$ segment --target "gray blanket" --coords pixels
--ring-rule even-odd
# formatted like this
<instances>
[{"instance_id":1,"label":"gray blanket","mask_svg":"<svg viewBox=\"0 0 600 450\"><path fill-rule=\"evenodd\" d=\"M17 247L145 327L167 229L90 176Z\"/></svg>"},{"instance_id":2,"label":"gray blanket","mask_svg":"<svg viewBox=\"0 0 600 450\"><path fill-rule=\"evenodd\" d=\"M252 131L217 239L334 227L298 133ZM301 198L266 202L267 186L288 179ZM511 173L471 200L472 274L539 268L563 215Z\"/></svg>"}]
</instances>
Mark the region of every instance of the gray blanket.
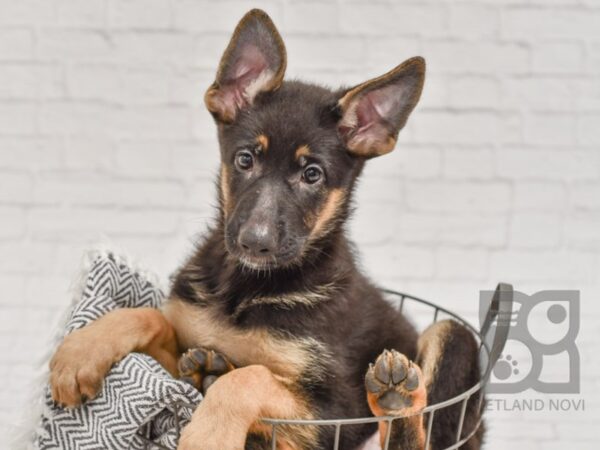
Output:
<instances>
[{"instance_id":1,"label":"gray blanket","mask_svg":"<svg viewBox=\"0 0 600 450\"><path fill-rule=\"evenodd\" d=\"M177 439L173 404L177 402L196 404L201 400L201 394L190 385L175 379L154 360L146 355L134 353L129 355L113 367L105 380L102 390L99 396L78 409L62 409L54 406L48 388L44 391L45 405L40 424L36 431L37 447L41 449L109 449L146 448L141 435L168 448L175 448ZM158 307L164 298L161 290L146 277L110 253L97 253L91 262L89 271L85 276L81 299L75 305L66 326L65 335L97 319L108 312L117 308L146 307ZM179 422L183 425L189 420L191 413L190 409L178 409Z\"/></svg>"}]
</instances>

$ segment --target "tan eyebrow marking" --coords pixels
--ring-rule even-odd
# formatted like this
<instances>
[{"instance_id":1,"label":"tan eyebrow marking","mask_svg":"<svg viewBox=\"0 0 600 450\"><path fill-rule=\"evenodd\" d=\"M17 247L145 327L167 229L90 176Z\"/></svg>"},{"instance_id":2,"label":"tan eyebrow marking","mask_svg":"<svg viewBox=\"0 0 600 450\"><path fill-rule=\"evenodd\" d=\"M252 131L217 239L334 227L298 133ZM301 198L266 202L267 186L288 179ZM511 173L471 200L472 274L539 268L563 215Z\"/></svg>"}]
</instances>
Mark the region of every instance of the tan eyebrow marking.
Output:
<instances>
[{"instance_id":1,"label":"tan eyebrow marking","mask_svg":"<svg viewBox=\"0 0 600 450\"><path fill-rule=\"evenodd\" d=\"M260 146L262 151L266 152L268 149L269 142L269 138L265 135L264 134L260 134L256 139L257 142Z\"/></svg>"},{"instance_id":2,"label":"tan eyebrow marking","mask_svg":"<svg viewBox=\"0 0 600 450\"><path fill-rule=\"evenodd\" d=\"M298 148L295 153L295 159L297 160L302 157L304 156L305 157L310 155L310 148L307 146L309 145L303 145L299 147Z\"/></svg>"}]
</instances>

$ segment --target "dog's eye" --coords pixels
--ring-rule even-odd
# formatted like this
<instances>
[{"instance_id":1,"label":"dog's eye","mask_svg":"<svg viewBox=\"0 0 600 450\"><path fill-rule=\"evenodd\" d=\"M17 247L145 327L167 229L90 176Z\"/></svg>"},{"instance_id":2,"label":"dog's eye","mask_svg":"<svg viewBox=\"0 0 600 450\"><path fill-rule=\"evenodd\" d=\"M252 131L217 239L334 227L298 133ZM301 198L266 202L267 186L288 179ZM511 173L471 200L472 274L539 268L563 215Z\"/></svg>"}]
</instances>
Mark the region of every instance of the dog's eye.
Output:
<instances>
[{"instance_id":1,"label":"dog's eye","mask_svg":"<svg viewBox=\"0 0 600 450\"><path fill-rule=\"evenodd\" d=\"M241 151L237 153L235 160L236 166L241 170L248 170L252 168L254 162L254 158L251 152L247 151Z\"/></svg>"},{"instance_id":2,"label":"dog's eye","mask_svg":"<svg viewBox=\"0 0 600 450\"><path fill-rule=\"evenodd\" d=\"M312 165L307 167L304 171L302 176L304 181L307 183L312 184L316 183L318 181L322 178L323 174L322 170L317 166L316 165Z\"/></svg>"}]
</instances>

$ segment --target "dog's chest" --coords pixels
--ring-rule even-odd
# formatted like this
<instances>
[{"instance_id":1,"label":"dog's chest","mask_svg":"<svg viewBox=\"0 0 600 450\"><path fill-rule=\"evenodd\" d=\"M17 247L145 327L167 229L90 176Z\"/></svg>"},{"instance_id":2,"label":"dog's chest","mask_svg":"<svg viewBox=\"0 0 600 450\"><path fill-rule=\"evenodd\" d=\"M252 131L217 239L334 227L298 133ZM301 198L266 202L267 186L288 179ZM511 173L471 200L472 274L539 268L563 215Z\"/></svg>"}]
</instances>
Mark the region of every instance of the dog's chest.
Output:
<instances>
[{"instance_id":1,"label":"dog's chest","mask_svg":"<svg viewBox=\"0 0 600 450\"><path fill-rule=\"evenodd\" d=\"M314 362L323 358L327 353L327 349L321 342L311 338L285 338L275 335L265 328L243 329L230 324L216 313L214 308L197 306L180 300L169 300L163 308L164 314L176 330L178 340L183 349L203 347L215 350L225 355L237 368L253 364L260 364L269 368L273 373L289 379L298 379L314 366Z\"/></svg>"}]
</instances>

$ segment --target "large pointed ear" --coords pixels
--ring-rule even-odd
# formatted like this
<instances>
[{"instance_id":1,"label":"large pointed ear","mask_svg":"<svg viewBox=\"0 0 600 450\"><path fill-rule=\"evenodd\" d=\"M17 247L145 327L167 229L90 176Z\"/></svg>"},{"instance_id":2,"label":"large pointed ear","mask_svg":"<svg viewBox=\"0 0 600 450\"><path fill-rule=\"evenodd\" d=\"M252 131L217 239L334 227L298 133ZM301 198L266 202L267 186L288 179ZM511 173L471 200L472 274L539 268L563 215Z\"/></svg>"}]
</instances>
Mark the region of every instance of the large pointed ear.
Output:
<instances>
[{"instance_id":1,"label":"large pointed ear","mask_svg":"<svg viewBox=\"0 0 600 450\"><path fill-rule=\"evenodd\" d=\"M413 57L382 76L363 83L347 91L341 98L338 103L341 118L338 124L338 130L349 152L356 156L370 158L391 152L395 146L398 134L405 124L410 114L416 105L420 97L424 82L425 72L425 60L420 57Z\"/></svg>"},{"instance_id":2,"label":"large pointed ear","mask_svg":"<svg viewBox=\"0 0 600 450\"><path fill-rule=\"evenodd\" d=\"M277 89L281 85L286 67L286 50L282 39L269 16L263 10L253 9L244 16L236 27L230 42L221 59L215 81L205 93L205 102L207 107L217 120L227 123L232 123L240 109L250 106L258 93Z\"/></svg>"}]
</instances>

